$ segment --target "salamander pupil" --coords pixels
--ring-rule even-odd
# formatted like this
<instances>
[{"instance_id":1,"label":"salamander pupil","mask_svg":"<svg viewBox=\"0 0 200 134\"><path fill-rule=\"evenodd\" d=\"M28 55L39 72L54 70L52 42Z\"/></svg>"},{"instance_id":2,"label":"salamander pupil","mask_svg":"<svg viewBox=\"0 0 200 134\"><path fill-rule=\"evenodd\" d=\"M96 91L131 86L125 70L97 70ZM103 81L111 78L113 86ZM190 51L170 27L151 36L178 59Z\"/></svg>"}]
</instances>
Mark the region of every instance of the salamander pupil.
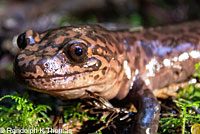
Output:
<instances>
[{"instance_id":1,"label":"salamander pupil","mask_svg":"<svg viewBox=\"0 0 200 134\"><path fill-rule=\"evenodd\" d=\"M82 47L78 46L75 48L75 53L77 56L81 56L83 54Z\"/></svg>"}]
</instances>

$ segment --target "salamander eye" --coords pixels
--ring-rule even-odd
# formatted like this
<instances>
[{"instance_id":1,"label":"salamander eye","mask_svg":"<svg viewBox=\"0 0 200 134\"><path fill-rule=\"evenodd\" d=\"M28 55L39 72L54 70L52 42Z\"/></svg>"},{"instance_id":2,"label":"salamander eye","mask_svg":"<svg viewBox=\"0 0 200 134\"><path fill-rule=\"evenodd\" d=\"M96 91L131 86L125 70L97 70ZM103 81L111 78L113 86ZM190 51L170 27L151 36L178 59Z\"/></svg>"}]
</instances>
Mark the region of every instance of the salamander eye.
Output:
<instances>
[{"instance_id":1,"label":"salamander eye","mask_svg":"<svg viewBox=\"0 0 200 134\"><path fill-rule=\"evenodd\" d=\"M64 48L64 52L69 58L70 59L75 62L79 63L84 62L87 58L87 49L86 45L81 42L76 42L74 43L73 43Z\"/></svg>"},{"instance_id":2,"label":"salamander eye","mask_svg":"<svg viewBox=\"0 0 200 134\"><path fill-rule=\"evenodd\" d=\"M27 45L26 37L26 33L23 33L19 35L17 39L17 44L20 49L24 49Z\"/></svg>"}]
</instances>

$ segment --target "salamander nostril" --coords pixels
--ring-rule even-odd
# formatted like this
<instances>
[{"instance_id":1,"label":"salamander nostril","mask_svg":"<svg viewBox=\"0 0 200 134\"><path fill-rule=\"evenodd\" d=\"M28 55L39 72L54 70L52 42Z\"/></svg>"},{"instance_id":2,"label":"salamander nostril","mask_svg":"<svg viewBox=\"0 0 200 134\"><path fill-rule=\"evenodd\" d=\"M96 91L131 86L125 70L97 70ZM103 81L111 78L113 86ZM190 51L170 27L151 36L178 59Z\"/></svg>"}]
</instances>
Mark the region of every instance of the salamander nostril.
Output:
<instances>
[{"instance_id":1,"label":"salamander nostril","mask_svg":"<svg viewBox=\"0 0 200 134\"><path fill-rule=\"evenodd\" d=\"M23 33L19 35L17 39L17 44L20 49L24 49L27 45L26 37L26 33Z\"/></svg>"},{"instance_id":2,"label":"salamander nostril","mask_svg":"<svg viewBox=\"0 0 200 134\"><path fill-rule=\"evenodd\" d=\"M47 63L45 63L44 66L47 67L50 65Z\"/></svg>"}]
</instances>

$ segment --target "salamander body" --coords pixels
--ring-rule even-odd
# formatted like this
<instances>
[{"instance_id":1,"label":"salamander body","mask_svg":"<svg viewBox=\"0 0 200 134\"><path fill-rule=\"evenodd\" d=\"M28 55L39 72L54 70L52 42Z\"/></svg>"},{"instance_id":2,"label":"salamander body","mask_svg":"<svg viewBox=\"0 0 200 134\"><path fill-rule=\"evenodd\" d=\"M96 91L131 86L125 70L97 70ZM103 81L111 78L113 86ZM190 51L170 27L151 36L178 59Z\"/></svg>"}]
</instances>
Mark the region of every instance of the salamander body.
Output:
<instances>
[{"instance_id":1,"label":"salamander body","mask_svg":"<svg viewBox=\"0 0 200 134\"><path fill-rule=\"evenodd\" d=\"M119 100L129 98L131 103L135 104L138 110L138 117L135 124L132 128L132 133L156 133L158 125L160 107L154 95L160 89L174 83L179 83L187 80L194 72L194 65L200 61L200 21L186 23L145 29L134 31L126 30L114 31L110 31L98 25L94 25L72 26L49 30L40 34L31 30L29 30L19 36L17 40L18 45L21 50L16 57L14 64L14 69L16 77L21 81L33 89L38 91L47 93L67 99L74 99L86 96L86 90L93 92L109 100L115 98Z\"/></svg>"}]
</instances>

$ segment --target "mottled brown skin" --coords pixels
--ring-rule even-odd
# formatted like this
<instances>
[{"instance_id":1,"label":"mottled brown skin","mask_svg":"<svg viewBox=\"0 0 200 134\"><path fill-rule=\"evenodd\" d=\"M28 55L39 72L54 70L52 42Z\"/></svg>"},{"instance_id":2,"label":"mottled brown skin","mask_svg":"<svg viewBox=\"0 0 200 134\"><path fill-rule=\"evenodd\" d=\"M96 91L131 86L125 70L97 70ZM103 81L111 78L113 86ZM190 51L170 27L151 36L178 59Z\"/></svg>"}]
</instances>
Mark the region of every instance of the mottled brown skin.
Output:
<instances>
[{"instance_id":1,"label":"mottled brown skin","mask_svg":"<svg viewBox=\"0 0 200 134\"><path fill-rule=\"evenodd\" d=\"M86 90L96 93L107 99L111 99L116 98L120 100L127 98L136 106L138 113L132 127L132 133L157 133L160 107L152 91L156 92L160 89L174 83L182 82L188 79L194 72L194 64L200 61L200 21L185 23L182 24L145 29L131 32L127 30L121 31L109 31L99 26L95 25L73 26L50 30L43 33L39 34L30 30L18 37L18 45L22 50L16 57L14 65L14 70L17 78L30 87L36 90L61 97L67 99L74 99L84 97Z\"/></svg>"}]
</instances>

